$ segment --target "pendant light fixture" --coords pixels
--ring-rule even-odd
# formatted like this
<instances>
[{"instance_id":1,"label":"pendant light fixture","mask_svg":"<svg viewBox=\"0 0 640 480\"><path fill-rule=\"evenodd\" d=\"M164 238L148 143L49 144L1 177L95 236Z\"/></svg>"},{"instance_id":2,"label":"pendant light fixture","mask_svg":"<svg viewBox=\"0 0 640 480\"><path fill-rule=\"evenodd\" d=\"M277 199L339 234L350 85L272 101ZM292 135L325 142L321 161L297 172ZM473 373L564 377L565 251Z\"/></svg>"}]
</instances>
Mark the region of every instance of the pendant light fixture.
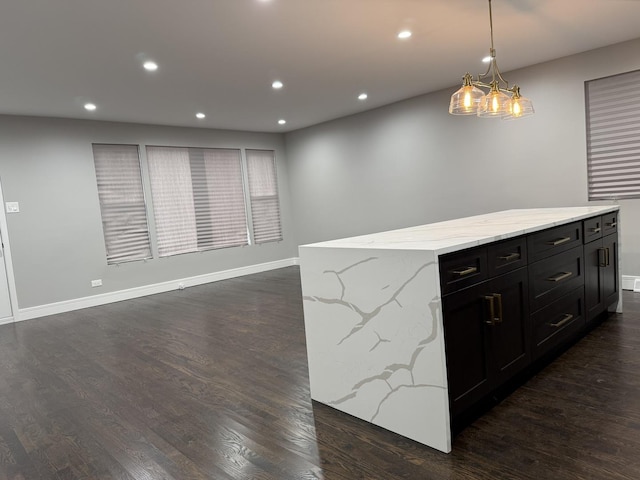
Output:
<instances>
[{"instance_id":1,"label":"pendant light fixture","mask_svg":"<svg viewBox=\"0 0 640 480\"><path fill-rule=\"evenodd\" d=\"M496 52L494 48L491 0L489 0L489 13L491 40L490 57L488 69L485 73L480 75L475 79L468 73L464 74L462 87L452 95L448 112L455 115L476 115L480 117L490 117L506 119L514 119L534 114L532 102L528 98L522 97L518 86L509 87L509 83L502 76L498 68L496 58ZM491 81L487 84L484 80L491 76ZM489 89L487 94L481 88Z\"/></svg>"}]
</instances>

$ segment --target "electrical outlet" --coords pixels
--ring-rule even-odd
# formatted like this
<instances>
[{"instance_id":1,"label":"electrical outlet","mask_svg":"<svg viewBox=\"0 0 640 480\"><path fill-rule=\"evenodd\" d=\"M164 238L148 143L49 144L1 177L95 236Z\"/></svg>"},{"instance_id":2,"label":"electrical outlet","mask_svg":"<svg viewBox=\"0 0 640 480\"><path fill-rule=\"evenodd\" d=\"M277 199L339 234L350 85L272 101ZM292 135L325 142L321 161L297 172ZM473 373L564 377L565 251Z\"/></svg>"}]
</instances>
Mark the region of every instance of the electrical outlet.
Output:
<instances>
[{"instance_id":1,"label":"electrical outlet","mask_svg":"<svg viewBox=\"0 0 640 480\"><path fill-rule=\"evenodd\" d=\"M102 281L101 279L91 280L91 286L93 287L97 287L102 286Z\"/></svg>"},{"instance_id":2,"label":"electrical outlet","mask_svg":"<svg viewBox=\"0 0 640 480\"><path fill-rule=\"evenodd\" d=\"M17 202L6 202L5 207L6 205L6 212L9 213L19 213L19 203Z\"/></svg>"}]
</instances>

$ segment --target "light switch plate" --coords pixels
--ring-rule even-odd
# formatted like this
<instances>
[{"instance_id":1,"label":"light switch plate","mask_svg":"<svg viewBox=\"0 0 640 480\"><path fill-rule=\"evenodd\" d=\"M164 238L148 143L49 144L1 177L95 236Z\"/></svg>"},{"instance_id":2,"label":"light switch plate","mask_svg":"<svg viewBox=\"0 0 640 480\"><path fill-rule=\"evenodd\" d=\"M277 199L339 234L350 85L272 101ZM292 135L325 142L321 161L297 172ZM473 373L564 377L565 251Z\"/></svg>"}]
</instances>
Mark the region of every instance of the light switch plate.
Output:
<instances>
[{"instance_id":1,"label":"light switch plate","mask_svg":"<svg viewBox=\"0 0 640 480\"><path fill-rule=\"evenodd\" d=\"M17 202L6 202L6 212L9 213L19 213L19 203Z\"/></svg>"}]
</instances>

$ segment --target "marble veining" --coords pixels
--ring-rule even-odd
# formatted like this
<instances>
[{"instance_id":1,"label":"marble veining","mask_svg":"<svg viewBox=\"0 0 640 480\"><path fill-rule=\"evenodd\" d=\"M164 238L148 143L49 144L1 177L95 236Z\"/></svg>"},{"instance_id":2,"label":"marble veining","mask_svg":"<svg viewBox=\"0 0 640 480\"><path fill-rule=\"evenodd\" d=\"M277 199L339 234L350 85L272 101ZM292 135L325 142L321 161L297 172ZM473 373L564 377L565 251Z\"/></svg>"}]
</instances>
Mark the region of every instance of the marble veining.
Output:
<instances>
[{"instance_id":1,"label":"marble veining","mask_svg":"<svg viewBox=\"0 0 640 480\"><path fill-rule=\"evenodd\" d=\"M397 288L391 296L385 301L377 306L371 311L364 311L355 304L344 300L346 287L341 278L341 274L361 264L378 259L375 257L371 257L349 266L338 272L331 270L326 270L322 273L328 273L335 274L342 288L342 293L340 298L325 298L313 296L304 296L302 300L315 301L327 304L335 304L344 306L354 311L361 317L361 321L357 323L349 333L338 342L339 345L366 326L371 320L379 314L382 309L394 301L402 308L402 306L397 298L407 285L423 270L429 266L434 265L435 262L428 263L419 267L416 272ZM383 289L389 288L388 284Z\"/></svg>"},{"instance_id":2,"label":"marble veining","mask_svg":"<svg viewBox=\"0 0 640 480\"><path fill-rule=\"evenodd\" d=\"M414 370L418 358L425 346L437 338L437 317L436 312L432 312L432 322L431 334L419 342L408 363L395 363L385 366L382 372L364 379L355 384L349 394L341 398L327 403L332 406L336 406L355 397L364 386L372 382L381 381L385 383L389 389L388 393L384 397L379 400L375 413L371 416L370 421L374 423L384 403L395 393L404 388L435 388L444 389L445 387L441 385L416 383L416 379L414 374ZM408 378L395 385L392 382L392 378L396 373L405 371L409 374ZM434 298L429 304L432 310L439 308L440 302L438 298Z\"/></svg>"}]
</instances>

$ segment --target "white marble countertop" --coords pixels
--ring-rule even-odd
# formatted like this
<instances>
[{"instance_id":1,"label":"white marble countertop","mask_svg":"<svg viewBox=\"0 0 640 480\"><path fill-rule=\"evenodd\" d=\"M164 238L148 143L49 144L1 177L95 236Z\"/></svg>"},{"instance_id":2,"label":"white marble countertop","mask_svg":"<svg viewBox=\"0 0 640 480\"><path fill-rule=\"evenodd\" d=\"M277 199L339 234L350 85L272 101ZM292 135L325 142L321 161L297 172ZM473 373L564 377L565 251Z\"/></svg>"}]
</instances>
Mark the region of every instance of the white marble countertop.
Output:
<instances>
[{"instance_id":1,"label":"white marble countertop","mask_svg":"<svg viewBox=\"0 0 640 480\"><path fill-rule=\"evenodd\" d=\"M618 205L602 206L523 209L508 210L407 228L305 245L300 247L389 249L404 250L429 250L439 255L530 233L559 225L618 210Z\"/></svg>"}]
</instances>

